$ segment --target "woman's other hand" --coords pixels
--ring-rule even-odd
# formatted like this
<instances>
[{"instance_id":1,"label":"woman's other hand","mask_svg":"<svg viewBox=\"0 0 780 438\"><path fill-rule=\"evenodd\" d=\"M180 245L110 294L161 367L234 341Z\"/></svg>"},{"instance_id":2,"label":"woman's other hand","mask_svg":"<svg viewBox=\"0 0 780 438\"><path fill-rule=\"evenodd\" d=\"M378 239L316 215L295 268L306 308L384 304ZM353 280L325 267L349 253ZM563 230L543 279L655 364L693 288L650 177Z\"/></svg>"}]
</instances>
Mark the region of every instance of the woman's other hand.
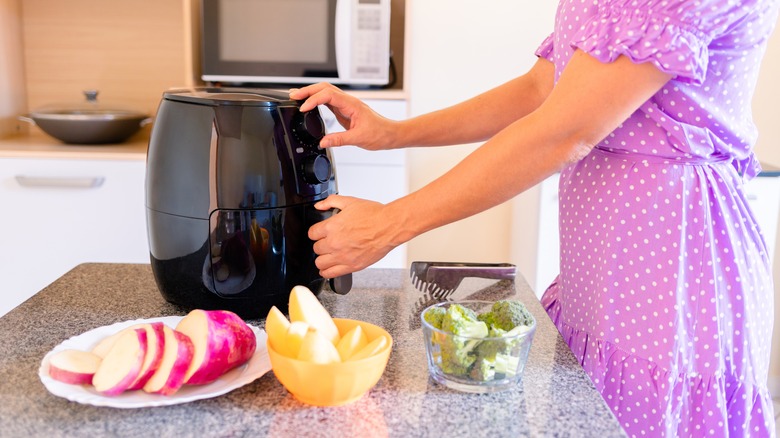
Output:
<instances>
[{"instance_id":1,"label":"woman's other hand","mask_svg":"<svg viewBox=\"0 0 780 438\"><path fill-rule=\"evenodd\" d=\"M315 241L313 248L318 256L315 263L324 278L332 278L361 270L376 262L397 246L399 225L388 207L380 203L347 196L332 195L314 205L319 210L341 209L340 212L310 227L308 234L309 238Z\"/></svg>"},{"instance_id":2,"label":"woman's other hand","mask_svg":"<svg viewBox=\"0 0 780 438\"><path fill-rule=\"evenodd\" d=\"M392 128L395 122L378 114L359 99L346 93L329 83L320 83L297 89L291 89L289 95L292 100L304 100L300 109L303 113L314 109L319 105L324 105L333 112L337 120L346 131L327 134L320 140L320 146L324 148L348 145L353 145L369 150L377 150L392 149L396 131Z\"/></svg>"}]
</instances>

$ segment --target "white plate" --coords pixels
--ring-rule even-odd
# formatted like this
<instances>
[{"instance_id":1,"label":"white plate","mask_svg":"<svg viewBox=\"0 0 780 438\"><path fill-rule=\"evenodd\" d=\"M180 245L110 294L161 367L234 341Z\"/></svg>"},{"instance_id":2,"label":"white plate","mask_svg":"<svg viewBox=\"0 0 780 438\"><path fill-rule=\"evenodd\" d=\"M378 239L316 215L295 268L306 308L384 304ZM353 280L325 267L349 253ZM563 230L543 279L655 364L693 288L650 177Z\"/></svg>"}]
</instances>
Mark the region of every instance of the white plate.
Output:
<instances>
[{"instance_id":1,"label":"white plate","mask_svg":"<svg viewBox=\"0 0 780 438\"><path fill-rule=\"evenodd\" d=\"M87 385L77 385L62 383L49 377L48 372L50 357L56 352L67 349L73 349L89 351L102 339L124 328L137 324L161 321L173 329L183 317L179 316L171 316L127 321L97 328L71 338L58 345L43 358L38 374L46 389L53 394L78 403L119 408L135 408L174 405L218 396L250 383L272 369L266 346L267 335L265 331L251 325L249 326L255 334L257 341L256 351L247 363L228 372L210 384L193 386L185 385L173 395L168 396L149 394L139 390L126 392L117 396L103 396Z\"/></svg>"}]
</instances>

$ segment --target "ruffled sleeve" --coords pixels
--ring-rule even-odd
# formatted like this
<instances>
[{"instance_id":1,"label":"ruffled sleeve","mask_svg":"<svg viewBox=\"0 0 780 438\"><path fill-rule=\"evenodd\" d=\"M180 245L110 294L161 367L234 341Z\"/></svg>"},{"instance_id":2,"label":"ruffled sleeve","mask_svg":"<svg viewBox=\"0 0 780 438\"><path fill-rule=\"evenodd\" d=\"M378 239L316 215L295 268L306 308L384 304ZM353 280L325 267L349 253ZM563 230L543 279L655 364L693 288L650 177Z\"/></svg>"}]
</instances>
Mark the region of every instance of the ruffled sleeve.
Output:
<instances>
[{"instance_id":1,"label":"ruffled sleeve","mask_svg":"<svg viewBox=\"0 0 780 438\"><path fill-rule=\"evenodd\" d=\"M663 71L675 75L677 79L698 84L702 83L706 74L709 57L708 44L711 39L701 28L701 15L682 7L683 1L653 1L618 0L604 3L597 13L589 17L578 31L571 36L570 44L603 62L612 62L621 55L627 56L636 63L651 62Z\"/></svg>"},{"instance_id":2,"label":"ruffled sleeve","mask_svg":"<svg viewBox=\"0 0 780 438\"><path fill-rule=\"evenodd\" d=\"M536 50L534 54L538 57L544 58L554 63L553 56L553 48L554 43L553 34L546 37Z\"/></svg>"},{"instance_id":3,"label":"ruffled sleeve","mask_svg":"<svg viewBox=\"0 0 780 438\"><path fill-rule=\"evenodd\" d=\"M614 0L599 3L596 12L584 18L583 25L570 36L569 44L584 51L604 62L611 62L621 55L627 56L635 62L651 62L663 71L677 76L678 80L700 84L706 75L709 58L708 47L711 41L739 20L743 19L755 1L739 2L726 2L715 0Z\"/></svg>"}]
</instances>

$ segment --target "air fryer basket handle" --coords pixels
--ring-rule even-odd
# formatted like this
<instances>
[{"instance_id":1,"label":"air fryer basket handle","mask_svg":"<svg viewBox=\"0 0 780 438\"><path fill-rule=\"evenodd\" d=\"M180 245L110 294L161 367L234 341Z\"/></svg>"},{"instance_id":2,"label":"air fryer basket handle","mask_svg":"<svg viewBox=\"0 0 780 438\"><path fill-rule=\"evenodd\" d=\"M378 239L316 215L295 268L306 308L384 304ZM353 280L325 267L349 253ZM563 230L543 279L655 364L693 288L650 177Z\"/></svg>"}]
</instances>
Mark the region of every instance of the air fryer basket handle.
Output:
<instances>
[{"instance_id":1,"label":"air fryer basket handle","mask_svg":"<svg viewBox=\"0 0 780 438\"><path fill-rule=\"evenodd\" d=\"M338 294L343 295L347 294L351 290L352 286L352 274L346 274L342 276L329 279L329 284L331 289Z\"/></svg>"}]
</instances>

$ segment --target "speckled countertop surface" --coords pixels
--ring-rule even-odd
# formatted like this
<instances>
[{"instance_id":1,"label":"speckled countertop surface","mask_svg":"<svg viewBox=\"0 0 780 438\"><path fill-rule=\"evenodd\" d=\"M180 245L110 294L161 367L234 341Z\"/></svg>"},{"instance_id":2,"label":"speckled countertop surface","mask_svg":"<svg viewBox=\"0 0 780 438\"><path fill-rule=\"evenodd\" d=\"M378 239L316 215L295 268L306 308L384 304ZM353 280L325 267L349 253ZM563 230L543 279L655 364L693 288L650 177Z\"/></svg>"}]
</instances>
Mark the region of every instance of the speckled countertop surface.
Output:
<instances>
[{"instance_id":1,"label":"speckled countertop surface","mask_svg":"<svg viewBox=\"0 0 780 438\"><path fill-rule=\"evenodd\" d=\"M304 405L288 394L271 372L249 384L220 397L165 407L120 409L82 405L49 394L36 374L44 355L63 340L100 326L133 319L186 314L184 310L165 302L157 290L149 265L119 264L85 264L79 266L0 319L0 437L90 437L107 436L170 437L209 436L228 437L261 436L414 437L443 436L500 437L543 436L624 436L621 428L569 350L521 276L514 282L469 279L462 284L453 298L497 299L511 296L525 301L539 323L522 383L508 391L491 394L465 394L441 387L428 378L421 331L415 317L415 304L421 294L414 289L405 270L368 270L355 274L353 291L343 296L324 290L320 297L333 316L362 319L385 327L394 337L394 345L386 371L376 386L364 397L350 405L322 409ZM262 320L252 320L247 322L262 327Z\"/></svg>"}]
</instances>

